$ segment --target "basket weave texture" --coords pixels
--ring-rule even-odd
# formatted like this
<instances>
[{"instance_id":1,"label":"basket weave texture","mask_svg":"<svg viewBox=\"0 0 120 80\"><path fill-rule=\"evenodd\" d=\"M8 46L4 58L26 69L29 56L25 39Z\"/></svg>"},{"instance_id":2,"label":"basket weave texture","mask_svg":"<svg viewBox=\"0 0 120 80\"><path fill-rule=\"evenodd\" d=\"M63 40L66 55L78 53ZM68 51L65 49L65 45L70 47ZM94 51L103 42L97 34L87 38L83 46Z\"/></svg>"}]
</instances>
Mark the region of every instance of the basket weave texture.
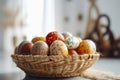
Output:
<instances>
[{"instance_id":1,"label":"basket weave texture","mask_svg":"<svg viewBox=\"0 0 120 80\"><path fill-rule=\"evenodd\" d=\"M75 55L70 56L72 55L70 55L65 57L65 56L56 55L52 56L42 55L18 55L16 54L12 55L12 58L13 60L19 68L23 70L27 75L39 77L66 77L77 76L79 75L84 71L93 65L96 61L97 59L98 61L100 54L98 53L94 53L96 54L91 54Z\"/></svg>"}]
</instances>

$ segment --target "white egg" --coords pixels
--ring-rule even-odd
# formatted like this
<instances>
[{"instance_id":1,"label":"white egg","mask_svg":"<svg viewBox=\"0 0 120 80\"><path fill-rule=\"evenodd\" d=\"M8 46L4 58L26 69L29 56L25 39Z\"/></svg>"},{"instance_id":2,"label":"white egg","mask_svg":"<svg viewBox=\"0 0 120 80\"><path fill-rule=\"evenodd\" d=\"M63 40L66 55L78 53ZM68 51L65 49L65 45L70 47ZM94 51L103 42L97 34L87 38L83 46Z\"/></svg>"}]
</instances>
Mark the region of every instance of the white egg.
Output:
<instances>
[{"instance_id":1,"label":"white egg","mask_svg":"<svg viewBox=\"0 0 120 80\"><path fill-rule=\"evenodd\" d=\"M65 39L68 37L72 37L72 34L70 32L66 32L61 34L63 35Z\"/></svg>"},{"instance_id":2,"label":"white egg","mask_svg":"<svg viewBox=\"0 0 120 80\"><path fill-rule=\"evenodd\" d=\"M66 46L67 44L68 49L75 49L79 46L80 40L76 37L67 37L65 40Z\"/></svg>"}]
</instances>

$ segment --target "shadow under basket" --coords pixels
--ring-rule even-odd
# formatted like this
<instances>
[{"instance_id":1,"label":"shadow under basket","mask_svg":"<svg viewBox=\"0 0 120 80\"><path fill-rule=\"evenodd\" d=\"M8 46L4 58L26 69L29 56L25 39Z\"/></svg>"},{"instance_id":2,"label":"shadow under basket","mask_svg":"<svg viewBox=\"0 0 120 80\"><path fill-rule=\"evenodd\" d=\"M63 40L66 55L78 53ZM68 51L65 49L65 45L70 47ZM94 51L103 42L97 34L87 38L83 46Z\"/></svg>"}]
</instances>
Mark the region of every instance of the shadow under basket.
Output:
<instances>
[{"instance_id":1,"label":"shadow under basket","mask_svg":"<svg viewBox=\"0 0 120 80\"><path fill-rule=\"evenodd\" d=\"M84 71L90 67L99 59L100 55L99 53L94 53L96 54L91 54L75 55L62 56L58 55L51 56L43 55L18 55L16 54L12 55L12 58L13 60L20 69L22 70L28 75L35 77L67 77L78 76Z\"/></svg>"}]
</instances>

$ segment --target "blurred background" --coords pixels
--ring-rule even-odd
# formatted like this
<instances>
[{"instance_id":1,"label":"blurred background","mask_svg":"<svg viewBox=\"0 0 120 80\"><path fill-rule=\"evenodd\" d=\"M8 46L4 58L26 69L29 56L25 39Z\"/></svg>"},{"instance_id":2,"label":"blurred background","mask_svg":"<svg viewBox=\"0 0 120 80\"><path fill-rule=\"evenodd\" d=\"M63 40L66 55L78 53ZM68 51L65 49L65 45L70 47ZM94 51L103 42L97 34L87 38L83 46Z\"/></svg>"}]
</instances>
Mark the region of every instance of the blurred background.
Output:
<instances>
[{"instance_id":1,"label":"blurred background","mask_svg":"<svg viewBox=\"0 0 120 80\"><path fill-rule=\"evenodd\" d=\"M120 24L119 20L120 16L120 0L0 0L0 75L5 76L11 77L12 76L6 74L13 74L15 73L17 75L15 79L16 80L22 79L20 78L24 76L24 73L16 67L16 65L12 62L11 55L12 54L14 53L14 49L21 41L26 40L31 41L32 38L36 36L46 36L47 33L51 31L67 32L71 32L73 35L81 37L83 39L91 39L96 42L97 48L99 53L100 51L103 58L98 61L93 67L97 68L98 69L112 72L116 73L120 73L120 68L119 70L120 64L119 65L120 57ZM0 79L3 80L10 80L10 78L6 79L1 79L3 77L0 77ZM21 73L18 76L17 73Z\"/></svg>"}]
</instances>

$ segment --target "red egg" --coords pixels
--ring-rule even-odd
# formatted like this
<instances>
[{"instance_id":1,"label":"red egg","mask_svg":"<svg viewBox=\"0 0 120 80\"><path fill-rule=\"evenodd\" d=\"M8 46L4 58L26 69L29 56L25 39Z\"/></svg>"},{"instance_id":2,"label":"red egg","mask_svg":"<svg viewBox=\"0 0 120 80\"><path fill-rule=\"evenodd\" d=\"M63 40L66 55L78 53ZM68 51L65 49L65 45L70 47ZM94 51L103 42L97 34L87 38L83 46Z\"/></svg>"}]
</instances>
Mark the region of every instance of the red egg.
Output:
<instances>
[{"instance_id":1,"label":"red egg","mask_svg":"<svg viewBox=\"0 0 120 80\"><path fill-rule=\"evenodd\" d=\"M74 55L75 54L76 56L77 52L73 49L69 49L69 51L68 49L69 55Z\"/></svg>"},{"instance_id":2,"label":"red egg","mask_svg":"<svg viewBox=\"0 0 120 80\"><path fill-rule=\"evenodd\" d=\"M30 54L30 50L31 50L33 44L27 41L24 41L19 45L18 50L18 54L29 55Z\"/></svg>"},{"instance_id":3,"label":"red egg","mask_svg":"<svg viewBox=\"0 0 120 80\"><path fill-rule=\"evenodd\" d=\"M14 54L18 54L18 46L17 46L14 51Z\"/></svg>"},{"instance_id":4,"label":"red egg","mask_svg":"<svg viewBox=\"0 0 120 80\"><path fill-rule=\"evenodd\" d=\"M50 46L51 45L53 41L58 40L65 41L64 36L60 33L56 31L55 31L48 33L46 37L46 43Z\"/></svg>"}]
</instances>

